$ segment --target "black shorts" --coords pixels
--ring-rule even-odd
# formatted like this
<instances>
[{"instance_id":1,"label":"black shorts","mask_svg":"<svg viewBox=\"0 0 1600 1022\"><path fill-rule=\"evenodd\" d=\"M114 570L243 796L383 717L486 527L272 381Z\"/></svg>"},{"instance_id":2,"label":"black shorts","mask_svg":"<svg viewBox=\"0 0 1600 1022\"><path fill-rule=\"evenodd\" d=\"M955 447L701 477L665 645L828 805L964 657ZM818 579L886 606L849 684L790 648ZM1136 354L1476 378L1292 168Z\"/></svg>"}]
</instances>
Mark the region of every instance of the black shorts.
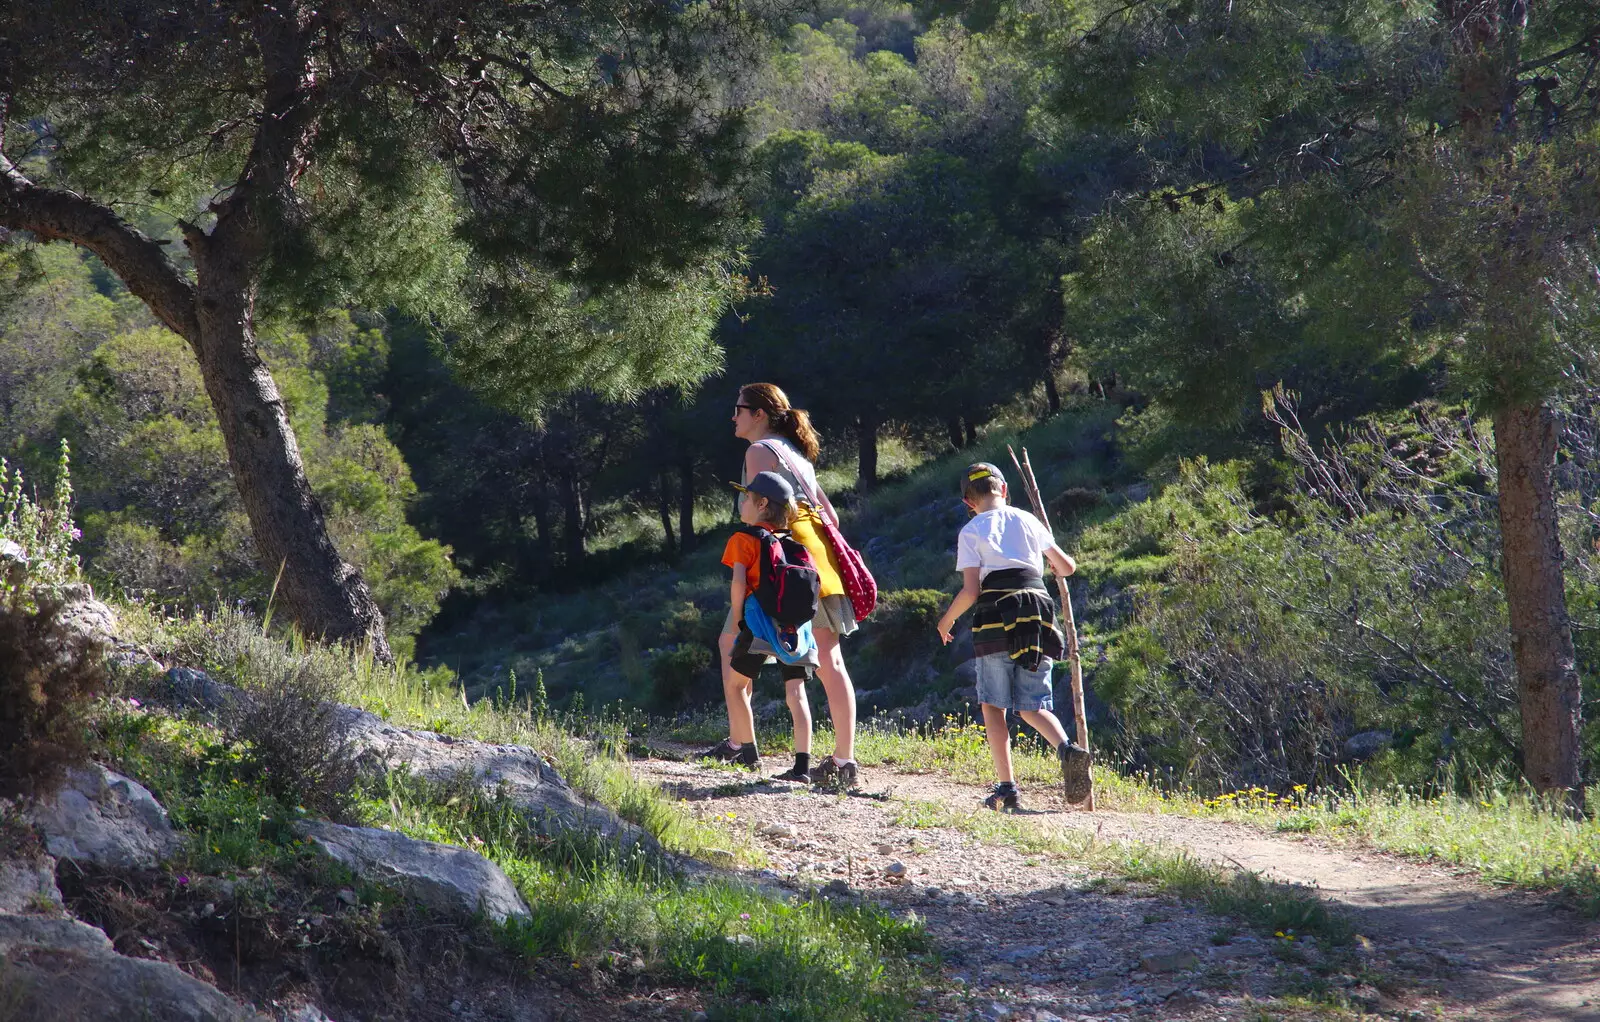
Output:
<instances>
[{"instance_id":1,"label":"black shorts","mask_svg":"<svg viewBox=\"0 0 1600 1022\"><path fill-rule=\"evenodd\" d=\"M754 638L753 633L741 621L738 635L730 656L730 665L733 671L741 676L753 679L758 676L761 669L766 664L769 654L750 652L750 646ZM780 678L784 681L807 678L809 670L808 666L785 664L778 660Z\"/></svg>"}]
</instances>

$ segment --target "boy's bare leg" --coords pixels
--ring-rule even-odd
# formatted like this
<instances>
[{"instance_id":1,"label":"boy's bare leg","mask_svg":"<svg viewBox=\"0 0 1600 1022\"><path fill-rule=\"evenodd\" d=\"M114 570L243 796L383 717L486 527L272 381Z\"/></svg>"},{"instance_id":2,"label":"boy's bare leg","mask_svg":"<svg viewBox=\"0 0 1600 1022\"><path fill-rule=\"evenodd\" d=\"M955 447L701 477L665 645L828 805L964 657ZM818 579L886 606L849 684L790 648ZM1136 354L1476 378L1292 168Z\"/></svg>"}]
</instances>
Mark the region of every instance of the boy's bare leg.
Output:
<instances>
[{"instance_id":1,"label":"boy's bare leg","mask_svg":"<svg viewBox=\"0 0 1600 1022\"><path fill-rule=\"evenodd\" d=\"M722 679L729 720L730 738L734 743L743 744L755 741L753 715L751 700L753 685L752 680L736 673L731 666L731 653L737 637L736 633L724 631L719 637Z\"/></svg>"},{"instance_id":2,"label":"boy's bare leg","mask_svg":"<svg viewBox=\"0 0 1600 1022\"><path fill-rule=\"evenodd\" d=\"M755 742L753 714L751 703L753 684L751 679L738 674L730 669L727 673L724 691L728 709L730 728L730 738L735 743L741 744Z\"/></svg>"},{"instance_id":3,"label":"boy's bare leg","mask_svg":"<svg viewBox=\"0 0 1600 1022\"><path fill-rule=\"evenodd\" d=\"M813 722L806 691L804 678L786 680L786 702L793 718L794 734L793 746L796 753L810 754Z\"/></svg>"},{"instance_id":4,"label":"boy's bare leg","mask_svg":"<svg viewBox=\"0 0 1600 1022\"><path fill-rule=\"evenodd\" d=\"M1032 711L1019 711L1020 716L1055 748L1068 741L1068 737L1060 720L1049 710L1036 710Z\"/></svg>"},{"instance_id":5,"label":"boy's bare leg","mask_svg":"<svg viewBox=\"0 0 1600 1022\"><path fill-rule=\"evenodd\" d=\"M831 629L816 628L814 632L820 663L816 673L824 688L835 734L834 760L842 762L854 760L853 745L856 722L856 700L854 688L844 663L837 633Z\"/></svg>"},{"instance_id":6,"label":"boy's bare leg","mask_svg":"<svg viewBox=\"0 0 1600 1022\"><path fill-rule=\"evenodd\" d=\"M986 736L994 762L998 782L1010 782L1014 781L1007 722L1005 709L988 704L981 704Z\"/></svg>"}]
</instances>

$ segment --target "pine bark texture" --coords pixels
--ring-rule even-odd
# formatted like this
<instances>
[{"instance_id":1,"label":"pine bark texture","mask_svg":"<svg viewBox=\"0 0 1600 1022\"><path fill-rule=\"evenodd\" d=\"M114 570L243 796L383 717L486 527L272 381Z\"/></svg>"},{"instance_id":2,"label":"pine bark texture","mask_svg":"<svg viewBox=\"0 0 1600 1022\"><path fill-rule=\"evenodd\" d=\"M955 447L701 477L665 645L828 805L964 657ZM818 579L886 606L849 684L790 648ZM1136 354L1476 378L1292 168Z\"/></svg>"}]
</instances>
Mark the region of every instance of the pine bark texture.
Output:
<instances>
[{"instance_id":1,"label":"pine bark texture","mask_svg":"<svg viewBox=\"0 0 1600 1022\"><path fill-rule=\"evenodd\" d=\"M1553 415L1543 405L1531 404L1504 409L1494 414L1502 551L1502 568L1519 693L1523 732L1524 774L1538 792L1564 793L1574 807L1582 804L1579 751L1581 690L1565 596L1553 475L1556 446L1556 428Z\"/></svg>"}]
</instances>

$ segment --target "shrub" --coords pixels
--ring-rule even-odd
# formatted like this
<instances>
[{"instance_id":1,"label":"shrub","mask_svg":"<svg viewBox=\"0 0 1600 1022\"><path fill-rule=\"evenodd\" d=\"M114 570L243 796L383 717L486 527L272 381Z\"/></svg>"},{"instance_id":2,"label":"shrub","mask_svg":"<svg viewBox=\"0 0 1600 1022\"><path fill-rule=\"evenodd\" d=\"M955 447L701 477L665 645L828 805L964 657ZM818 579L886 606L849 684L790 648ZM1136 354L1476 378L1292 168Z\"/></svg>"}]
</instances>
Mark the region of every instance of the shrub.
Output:
<instances>
[{"instance_id":1,"label":"shrub","mask_svg":"<svg viewBox=\"0 0 1600 1022\"><path fill-rule=\"evenodd\" d=\"M916 652L930 652L938 647L935 626L949 599L948 595L936 589L904 589L882 593L870 621L871 629L867 634L878 651L887 657L903 657Z\"/></svg>"},{"instance_id":2,"label":"shrub","mask_svg":"<svg viewBox=\"0 0 1600 1022\"><path fill-rule=\"evenodd\" d=\"M25 794L48 789L66 765L84 757L85 719L90 702L105 684L104 647L94 637L66 626L61 618L62 604L46 596L34 612L0 603L0 794Z\"/></svg>"},{"instance_id":3,"label":"shrub","mask_svg":"<svg viewBox=\"0 0 1600 1022\"><path fill-rule=\"evenodd\" d=\"M673 646L652 650L649 655L649 670L653 685L653 697L659 708L670 709L682 705L693 691L696 682L706 677L714 662L713 652L701 643L684 642Z\"/></svg>"},{"instance_id":4,"label":"shrub","mask_svg":"<svg viewBox=\"0 0 1600 1022\"><path fill-rule=\"evenodd\" d=\"M354 750L347 738L338 699L348 666L341 653L269 636L241 613L223 612L210 621L198 640L199 658L208 671L243 691L223 709L220 722L231 737L247 744L246 758L265 788L281 801L334 819L348 819L355 800L358 771Z\"/></svg>"}]
</instances>

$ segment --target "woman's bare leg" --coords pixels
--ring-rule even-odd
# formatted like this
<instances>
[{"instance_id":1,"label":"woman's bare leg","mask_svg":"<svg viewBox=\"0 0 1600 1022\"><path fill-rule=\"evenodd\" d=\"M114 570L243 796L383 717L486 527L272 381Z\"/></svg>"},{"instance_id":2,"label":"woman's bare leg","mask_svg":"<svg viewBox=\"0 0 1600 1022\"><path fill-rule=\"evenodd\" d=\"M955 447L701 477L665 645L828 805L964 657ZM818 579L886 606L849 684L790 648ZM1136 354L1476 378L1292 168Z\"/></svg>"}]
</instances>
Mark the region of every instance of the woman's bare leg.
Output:
<instances>
[{"instance_id":1,"label":"woman's bare leg","mask_svg":"<svg viewBox=\"0 0 1600 1022\"><path fill-rule=\"evenodd\" d=\"M853 746L856 726L856 702L855 691L844 662L837 633L831 629L815 628L814 632L820 663L816 673L824 688L835 735L834 760L841 762L854 760Z\"/></svg>"},{"instance_id":2,"label":"woman's bare leg","mask_svg":"<svg viewBox=\"0 0 1600 1022\"><path fill-rule=\"evenodd\" d=\"M810 754L813 725L811 709L809 705L804 678L786 680L786 700L793 719L794 735L793 746L796 753Z\"/></svg>"},{"instance_id":3,"label":"woman's bare leg","mask_svg":"<svg viewBox=\"0 0 1600 1022\"><path fill-rule=\"evenodd\" d=\"M1005 709L984 702L981 706L987 741L990 748L999 782L1010 782L1014 781L1008 729Z\"/></svg>"}]
</instances>

